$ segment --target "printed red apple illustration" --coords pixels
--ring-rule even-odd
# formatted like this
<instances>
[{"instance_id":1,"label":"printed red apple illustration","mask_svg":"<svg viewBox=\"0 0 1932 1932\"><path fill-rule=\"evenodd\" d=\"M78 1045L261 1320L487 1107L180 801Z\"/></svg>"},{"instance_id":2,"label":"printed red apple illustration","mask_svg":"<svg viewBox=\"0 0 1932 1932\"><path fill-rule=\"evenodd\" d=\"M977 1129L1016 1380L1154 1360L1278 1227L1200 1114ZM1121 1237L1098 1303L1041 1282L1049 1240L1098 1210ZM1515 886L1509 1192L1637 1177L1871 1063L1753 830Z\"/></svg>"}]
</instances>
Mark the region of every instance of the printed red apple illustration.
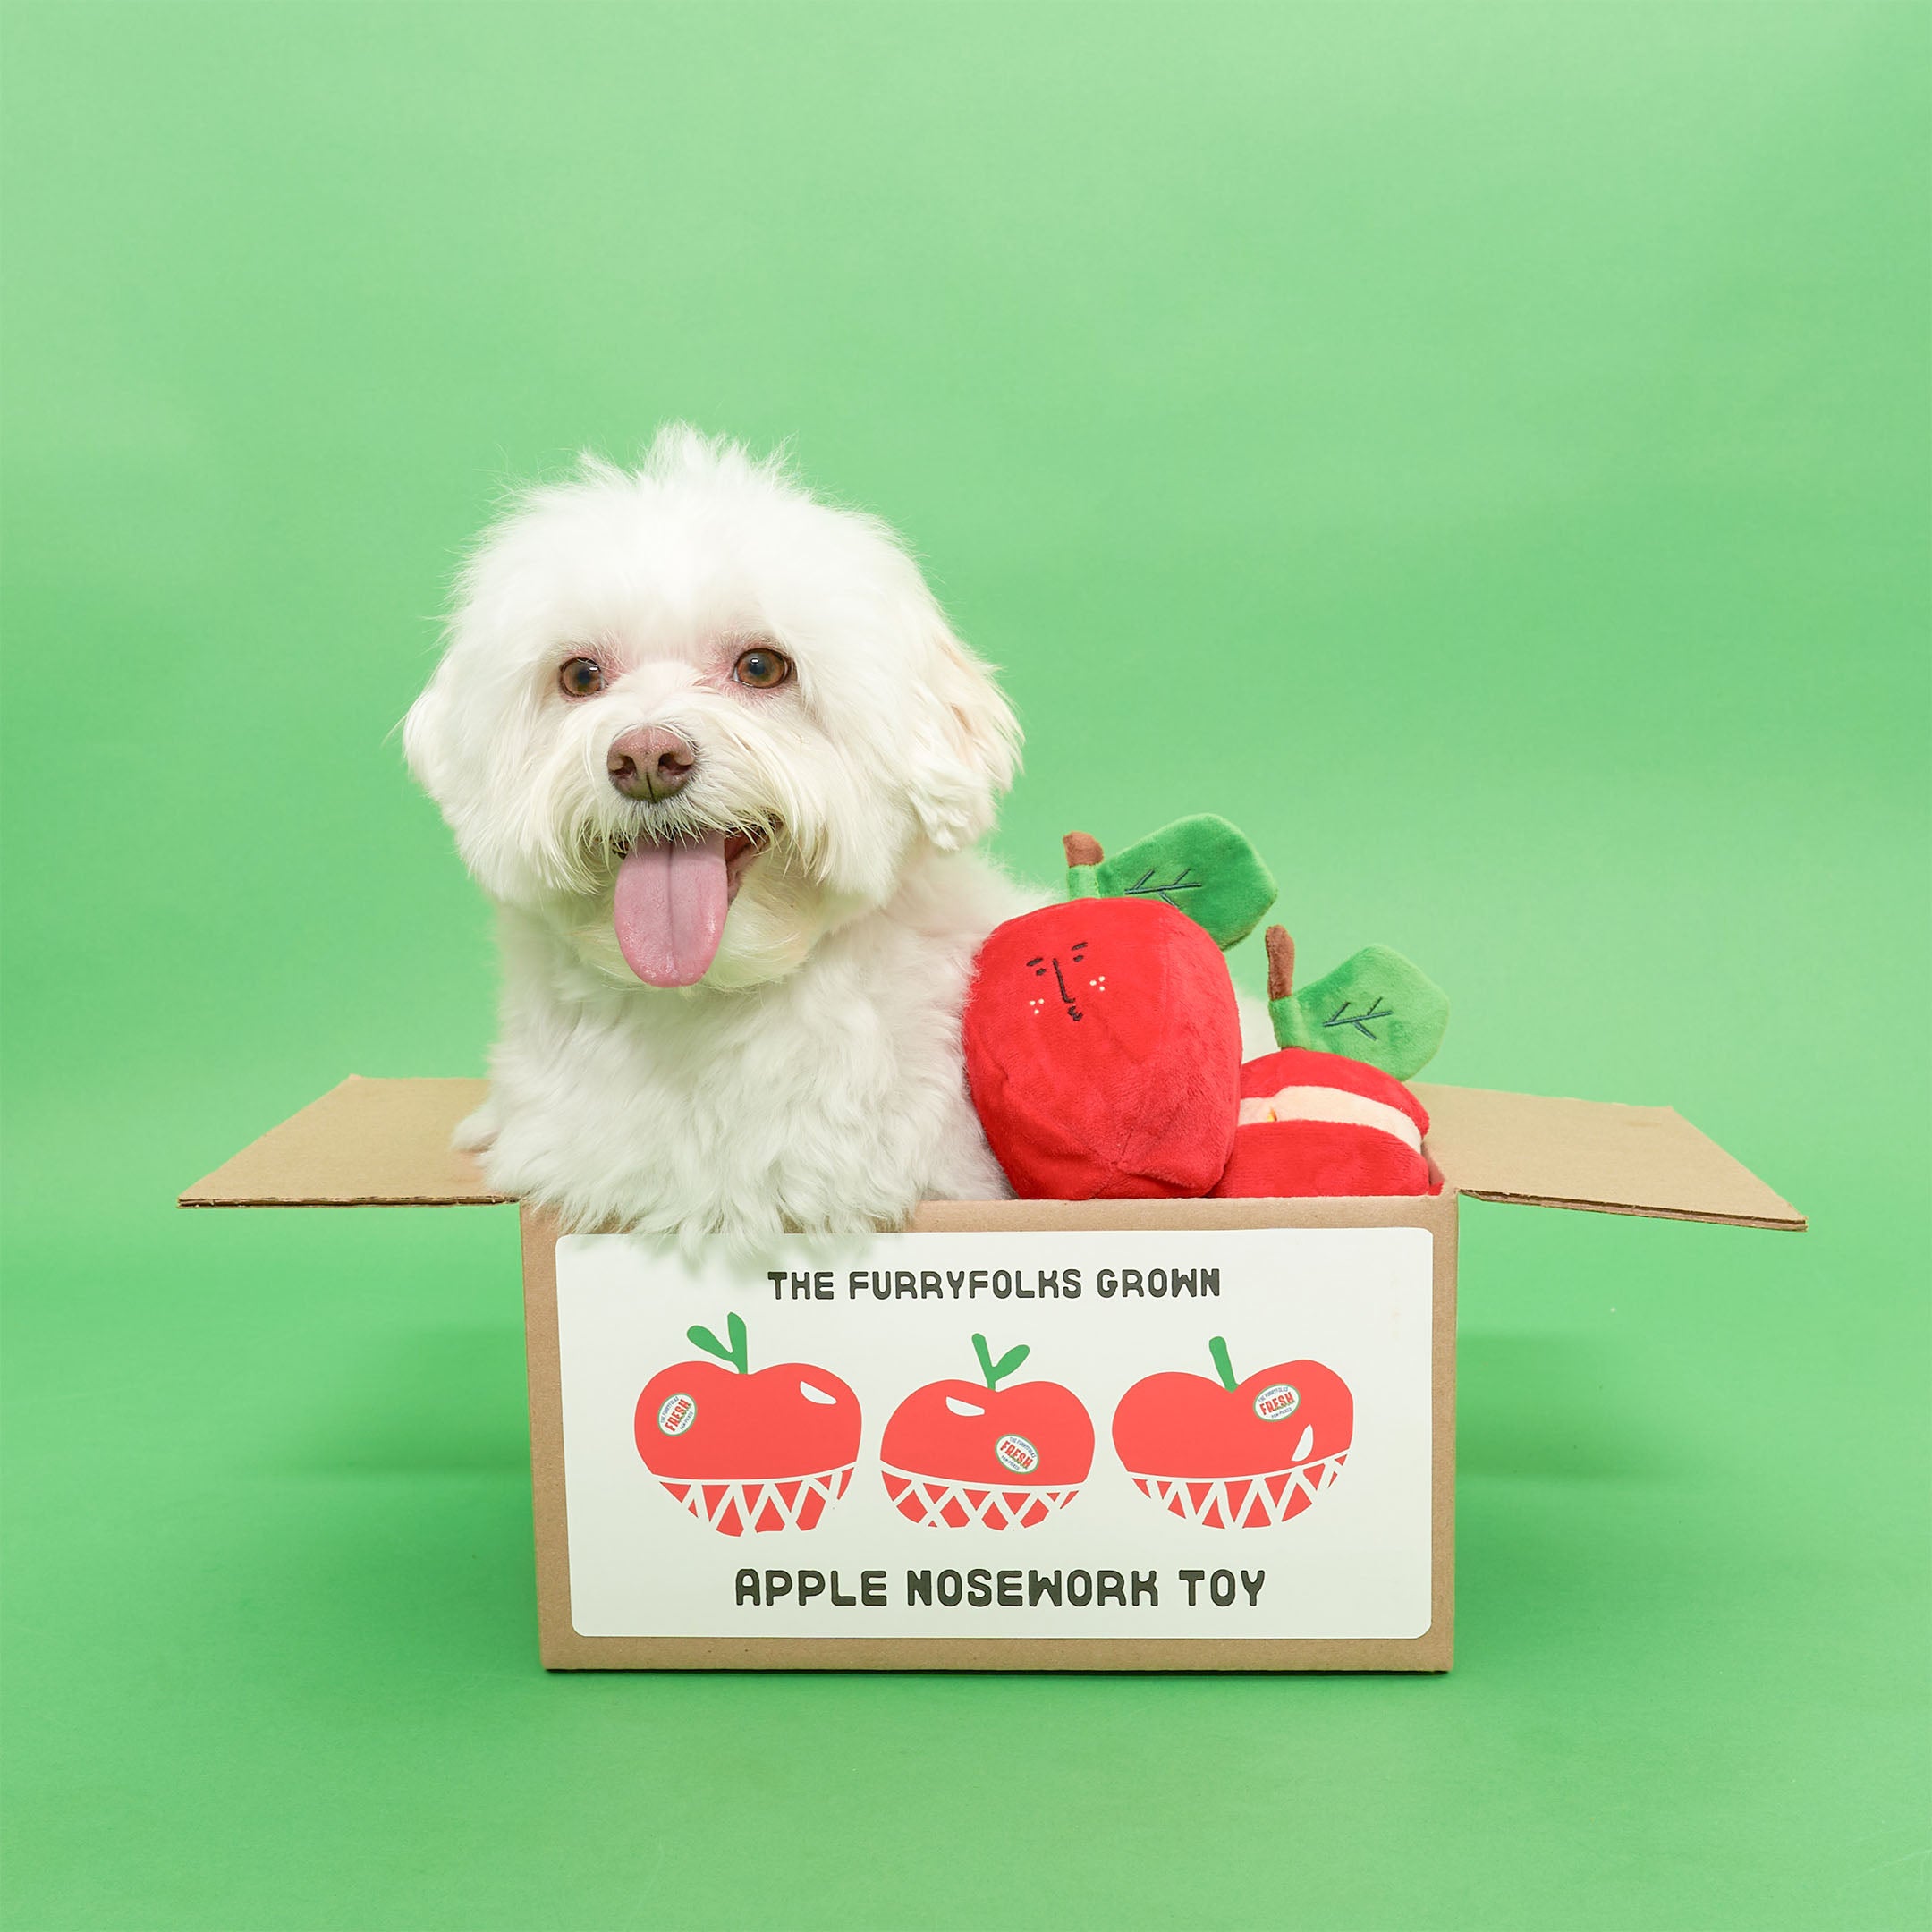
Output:
<instances>
[{"instance_id":1,"label":"printed red apple illustration","mask_svg":"<svg viewBox=\"0 0 1932 1932\"><path fill-rule=\"evenodd\" d=\"M728 1347L701 1326L688 1329L688 1338L719 1361L687 1360L661 1369L645 1386L635 1407L634 1435L640 1456L667 1492L701 1522L724 1534L813 1529L829 1505L846 1492L856 1461L862 1419L857 1395L841 1378L817 1366L789 1361L750 1372L746 1325L734 1311L727 1317Z\"/></svg>"},{"instance_id":2,"label":"printed red apple illustration","mask_svg":"<svg viewBox=\"0 0 1932 1932\"><path fill-rule=\"evenodd\" d=\"M1179 1371L1148 1376L1124 1392L1111 1424L1114 1448L1137 1487L1172 1513L1205 1528L1258 1528L1279 1524L1300 1513L1338 1479L1352 1439L1353 1402L1343 1378L1320 1362L1301 1359L1271 1365L1237 1382L1224 1337L1208 1342L1218 1380Z\"/></svg>"},{"instance_id":3,"label":"printed red apple illustration","mask_svg":"<svg viewBox=\"0 0 1932 1932\"><path fill-rule=\"evenodd\" d=\"M922 1526L962 1528L975 1524L998 1530L1036 1526L1071 1502L1091 1468L1095 1437L1092 1422L1077 1395L1058 1383L1034 1380L1001 1389L998 1385L1019 1368L1031 1352L1021 1344L994 1362L984 1335L972 1335L983 1382L942 1381L915 1390L898 1405L886 1426L881 1449L882 1472L888 1496L902 1514Z\"/></svg>"}]
</instances>

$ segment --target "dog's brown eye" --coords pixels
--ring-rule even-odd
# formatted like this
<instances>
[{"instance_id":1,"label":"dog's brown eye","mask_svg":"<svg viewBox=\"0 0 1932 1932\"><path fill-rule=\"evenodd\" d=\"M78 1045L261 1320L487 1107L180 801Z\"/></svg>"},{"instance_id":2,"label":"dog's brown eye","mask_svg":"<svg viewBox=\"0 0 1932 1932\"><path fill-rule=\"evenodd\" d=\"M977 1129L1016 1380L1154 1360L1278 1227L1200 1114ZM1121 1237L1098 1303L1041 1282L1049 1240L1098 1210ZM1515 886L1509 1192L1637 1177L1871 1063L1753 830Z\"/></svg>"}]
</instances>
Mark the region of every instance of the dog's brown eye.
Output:
<instances>
[{"instance_id":1,"label":"dog's brown eye","mask_svg":"<svg viewBox=\"0 0 1932 1932\"><path fill-rule=\"evenodd\" d=\"M585 657L575 657L566 661L560 668L558 684L566 696L585 697L603 691L605 681L603 668L595 658Z\"/></svg>"},{"instance_id":2,"label":"dog's brown eye","mask_svg":"<svg viewBox=\"0 0 1932 1932\"><path fill-rule=\"evenodd\" d=\"M792 662L782 653L770 647L758 646L745 651L736 659L733 674L736 682L753 689L768 690L781 685L792 676Z\"/></svg>"}]
</instances>

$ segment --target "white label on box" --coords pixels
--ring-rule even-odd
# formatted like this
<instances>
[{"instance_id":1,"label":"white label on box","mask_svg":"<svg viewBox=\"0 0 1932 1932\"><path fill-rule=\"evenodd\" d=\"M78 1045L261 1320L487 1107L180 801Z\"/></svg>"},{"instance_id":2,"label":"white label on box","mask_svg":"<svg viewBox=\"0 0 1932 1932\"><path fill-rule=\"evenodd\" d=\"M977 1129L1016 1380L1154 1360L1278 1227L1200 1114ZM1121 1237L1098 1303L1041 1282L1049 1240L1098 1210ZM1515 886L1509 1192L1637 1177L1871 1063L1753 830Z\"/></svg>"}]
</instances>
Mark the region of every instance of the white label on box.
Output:
<instances>
[{"instance_id":1,"label":"white label on box","mask_svg":"<svg viewBox=\"0 0 1932 1932\"><path fill-rule=\"evenodd\" d=\"M1430 1625L1431 1235L1415 1228L882 1235L861 1241L792 1242L768 1263L691 1265L655 1241L620 1235L566 1236L556 1251L572 1624L584 1636L1416 1638Z\"/></svg>"}]
</instances>

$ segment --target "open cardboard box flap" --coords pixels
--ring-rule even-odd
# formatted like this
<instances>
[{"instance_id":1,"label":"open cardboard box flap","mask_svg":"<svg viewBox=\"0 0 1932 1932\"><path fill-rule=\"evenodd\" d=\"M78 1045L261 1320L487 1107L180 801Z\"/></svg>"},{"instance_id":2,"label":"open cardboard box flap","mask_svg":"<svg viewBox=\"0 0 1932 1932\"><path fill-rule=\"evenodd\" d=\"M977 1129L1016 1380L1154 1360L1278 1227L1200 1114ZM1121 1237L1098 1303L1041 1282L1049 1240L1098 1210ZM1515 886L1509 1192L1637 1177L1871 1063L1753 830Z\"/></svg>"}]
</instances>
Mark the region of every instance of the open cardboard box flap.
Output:
<instances>
[{"instance_id":1,"label":"open cardboard box flap","mask_svg":"<svg viewBox=\"0 0 1932 1932\"><path fill-rule=\"evenodd\" d=\"M1793 1230L1805 1227L1805 1216L1672 1109L1527 1096L1475 1089L1418 1084L1415 1089L1432 1117L1427 1148L1448 1187L1485 1199ZM487 1082L471 1079L372 1079L352 1076L187 1190L179 1199L182 1207L479 1205L506 1200L487 1185L471 1157L449 1146L457 1123L483 1102Z\"/></svg>"},{"instance_id":2,"label":"open cardboard box flap","mask_svg":"<svg viewBox=\"0 0 1932 1932\"><path fill-rule=\"evenodd\" d=\"M1800 1231L1806 1226L1805 1216L1672 1108L1528 1096L1501 1091L1416 1083L1414 1089L1431 1116L1427 1148L1447 1184L1465 1195L1492 1200Z\"/></svg>"},{"instance_id":3,"label":"open cardboard box flap","mask_svg":"<svg viewBox=\"0 0 1932 1932\"><path fill-rule=\"evenodd\" d=\"M182 1207L229 1207L495 1204L510 1199L490 1189L471 1156L450 1146L458 1123L484 1102L488 1088L485 1080L443 1078L373 1079L352 1075L188 1189L178 1199Z\"/></svg>"}]
</instances>

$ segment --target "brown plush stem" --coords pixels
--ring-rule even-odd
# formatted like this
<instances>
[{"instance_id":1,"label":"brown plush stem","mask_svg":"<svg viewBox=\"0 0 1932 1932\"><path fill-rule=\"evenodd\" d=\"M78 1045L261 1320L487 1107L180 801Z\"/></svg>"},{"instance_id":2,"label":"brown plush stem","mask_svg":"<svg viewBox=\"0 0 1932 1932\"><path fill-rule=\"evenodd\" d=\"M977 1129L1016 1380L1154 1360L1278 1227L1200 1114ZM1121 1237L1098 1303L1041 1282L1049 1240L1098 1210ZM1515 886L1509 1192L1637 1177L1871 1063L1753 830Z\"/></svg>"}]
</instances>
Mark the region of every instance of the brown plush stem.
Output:
<instances>
[{"instance_id":1,"label":"brown plush stem","mask_svg":"<svg viewBox=\"0 0 1932 1932\"><path fill-rule=\"evenodd\" d=\"M1063 843L1068 868L1097 866L1104 860L1104 852L1099 843L1089 835L1075 831L1063 835Z\"/></svg>"},{"instance_id":2,"label":"brown plush stem","mask_svg":"<svg viewBox=\"0 0 1932 1932\"><path fill-rule=\"evenodd\" d=\"M1294 962L1294 945L1292 938L1284 928L1277 924L1266 928L1265 942L1268 962L1268 996L1271 1001L1287 998L1292 994Z\"/></svg>"}]
</instances>

